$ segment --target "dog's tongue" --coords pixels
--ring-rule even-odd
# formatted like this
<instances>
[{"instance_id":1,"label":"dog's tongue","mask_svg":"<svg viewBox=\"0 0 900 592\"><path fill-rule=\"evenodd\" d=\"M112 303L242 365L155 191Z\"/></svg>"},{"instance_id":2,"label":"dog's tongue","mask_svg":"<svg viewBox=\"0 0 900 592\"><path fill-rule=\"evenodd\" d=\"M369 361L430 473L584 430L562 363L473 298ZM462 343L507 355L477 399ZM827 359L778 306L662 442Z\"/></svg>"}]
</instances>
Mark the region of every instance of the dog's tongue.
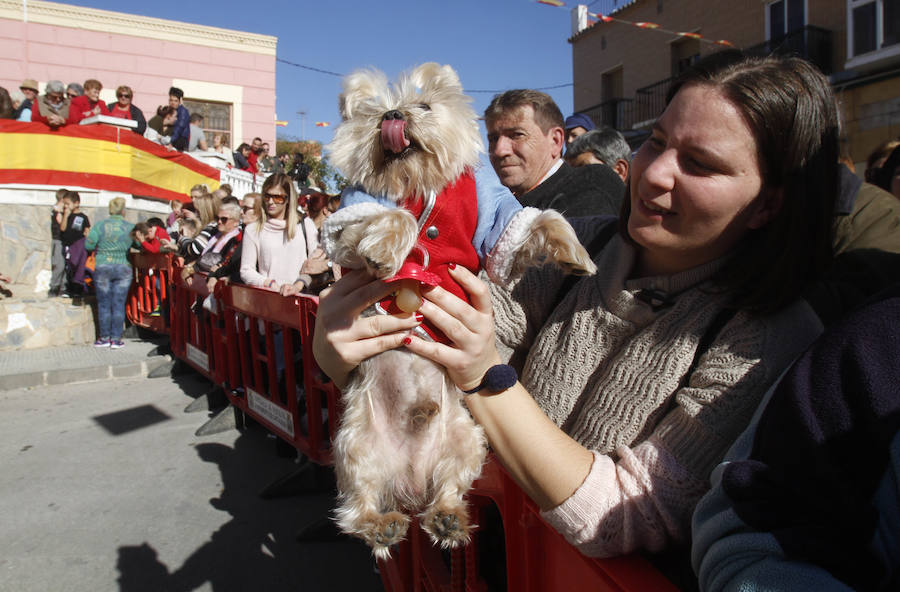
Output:
<instances>
[{"instance_id":1,"label":"dog's tongue","mask_svg":"<svg viewBox=\"0 0 900 592\"><path fill-rule=\"evenodd\" d=\"M384 149L396 153L402 152L410 143L404 133L406 122L401 119L391 119L382 121L381 130L381 136Z\"/></svg>"}]
</instances>

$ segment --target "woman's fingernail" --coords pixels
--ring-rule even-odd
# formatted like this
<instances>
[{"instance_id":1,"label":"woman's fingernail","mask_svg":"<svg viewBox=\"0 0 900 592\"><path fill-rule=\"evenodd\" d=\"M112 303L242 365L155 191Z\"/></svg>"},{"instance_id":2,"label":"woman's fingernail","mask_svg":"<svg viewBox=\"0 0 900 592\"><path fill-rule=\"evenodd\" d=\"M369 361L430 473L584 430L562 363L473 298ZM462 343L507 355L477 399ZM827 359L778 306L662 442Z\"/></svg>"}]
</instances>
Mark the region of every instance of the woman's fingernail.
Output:
<instances>
[{"instance_id":1,"label":"woman's fingernail","mask_svg":"<svg viewBox=\"0 0 900 592\"><path fill-rule=\"evenodd\" d=\"M415 318L416 321L420 323L424 320L424 315L421 313L416 313L414 318Z\"/></svg>"},{"instance_id":2,"label":"woman's fingernail","mask_svg":"<svg viewBox=\"0 0 900 592\"><path fill-rule=\"evenodd\" d=\"M454 270L456 268L456 264L452 262L451 261L448 266L450 270Z\"/></svg>"},{"instance_id":3,"label":"woman's fingernail","mask_svg":"<svg viewBox=\"0 0 900 592\"><path fill-rule=\"evenodd\" d=\"M408 345L412 342L411 337L408 337L408 336L404 338L402 342L403 345Z\"/></svg>"}]
</instances>

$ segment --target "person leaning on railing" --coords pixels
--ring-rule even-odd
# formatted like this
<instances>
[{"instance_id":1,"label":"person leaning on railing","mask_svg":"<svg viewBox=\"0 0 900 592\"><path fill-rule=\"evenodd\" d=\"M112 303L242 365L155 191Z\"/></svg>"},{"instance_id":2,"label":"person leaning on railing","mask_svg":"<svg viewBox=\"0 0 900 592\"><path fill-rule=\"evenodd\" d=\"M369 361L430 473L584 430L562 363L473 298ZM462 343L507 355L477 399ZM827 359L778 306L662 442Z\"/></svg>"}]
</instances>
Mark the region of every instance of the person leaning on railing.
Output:
<instances>
[{"instance_id":1,"label":"person leaning on railing","mask_svg":"<svg viewBox=\"0 0 900 592\"><path fill-rule=\"evenodd\" d=\"M267 178L262 187L262 203L259 220L245 228L242 251L241 278L247 284L281 292L286 295L299 293L308 282L300 278L300 270L309 253L315 249L318 241L318 234L312 222L307 220L305 230L301 229L297 203L298 198L291 178L284 173L275 173Z\"/></svg>"},{"instance_id":2,"label":"person leaning on railing","mask_svg":"<svg viewBox=\"0 0 900 592\"><path fill-rule=\"evenodd\" d=\"M796 58L739 59L732 53L699 64L671 87L668 105L634 160L617 233L596 245L607 225L595 218L573 221L599 268L597 275L580 279L567 290L565 278L551 266L529 270L509 291L486 284L460 265L450 275L469 293L471 305L439 287L426 291L420 313L451 339L451 345L425 341L409 331L419 323L413 315L361 317L361 312L390 293L391 286L354 270L320 295L313 345L317 362L340 389L361 360L391 348L405 347L444 366L458 389L475 393L464 399L501 463L542 510L542 516L587 556L616 556L640 549L659 551L689 540L692 510L709 486L710 473L748 421L769 384L822 331L821 321L798 295L830 262L833 206L837 191L838 125L836 103L827 79L807 62ZM509 361L520 378L511 382L502 362Z\"/></svg>"}]
</instances>

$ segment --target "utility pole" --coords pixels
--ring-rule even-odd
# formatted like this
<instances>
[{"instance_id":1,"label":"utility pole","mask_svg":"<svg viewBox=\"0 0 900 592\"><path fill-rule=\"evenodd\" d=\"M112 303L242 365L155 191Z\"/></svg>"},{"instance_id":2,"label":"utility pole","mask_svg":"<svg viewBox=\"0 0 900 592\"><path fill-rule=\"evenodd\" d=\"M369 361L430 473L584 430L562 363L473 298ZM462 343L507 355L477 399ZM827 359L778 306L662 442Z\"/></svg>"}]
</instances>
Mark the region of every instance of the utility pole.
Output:
<instances>
[{"instance_id":1,"label":"utility pole","mask_svg":"<svg viewBox=\"0 0 900 592\"><path fill-rule=\"evenodd\" d=\"M306 111L301 110L296 112L300 120L301 136L301 141L305 140L305 123Z\"/></svg>"}]
</instances>

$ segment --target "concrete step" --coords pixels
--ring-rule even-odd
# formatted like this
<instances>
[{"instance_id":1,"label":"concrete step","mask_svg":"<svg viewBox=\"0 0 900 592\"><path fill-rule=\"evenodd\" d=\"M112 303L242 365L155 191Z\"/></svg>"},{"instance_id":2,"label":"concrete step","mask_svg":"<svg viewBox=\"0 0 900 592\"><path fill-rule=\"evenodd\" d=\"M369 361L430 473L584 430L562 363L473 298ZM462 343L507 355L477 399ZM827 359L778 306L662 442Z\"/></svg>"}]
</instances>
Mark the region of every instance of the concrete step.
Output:
<instances>
[{"instance_id":1,"label":"concrete step","mask_svg":"<svg viewBox=\"0 0 900 592\"><path fill-rule=\"evenodd\" d=\"M62 385L74 383L105 380L116 378L147 376L150 371L172 361L169 355L151 355L161 342L126 338L122 349L96 348L91 345L68 345L0 352L0 391L48 385Z\"/></svg>"}]
</instances>

